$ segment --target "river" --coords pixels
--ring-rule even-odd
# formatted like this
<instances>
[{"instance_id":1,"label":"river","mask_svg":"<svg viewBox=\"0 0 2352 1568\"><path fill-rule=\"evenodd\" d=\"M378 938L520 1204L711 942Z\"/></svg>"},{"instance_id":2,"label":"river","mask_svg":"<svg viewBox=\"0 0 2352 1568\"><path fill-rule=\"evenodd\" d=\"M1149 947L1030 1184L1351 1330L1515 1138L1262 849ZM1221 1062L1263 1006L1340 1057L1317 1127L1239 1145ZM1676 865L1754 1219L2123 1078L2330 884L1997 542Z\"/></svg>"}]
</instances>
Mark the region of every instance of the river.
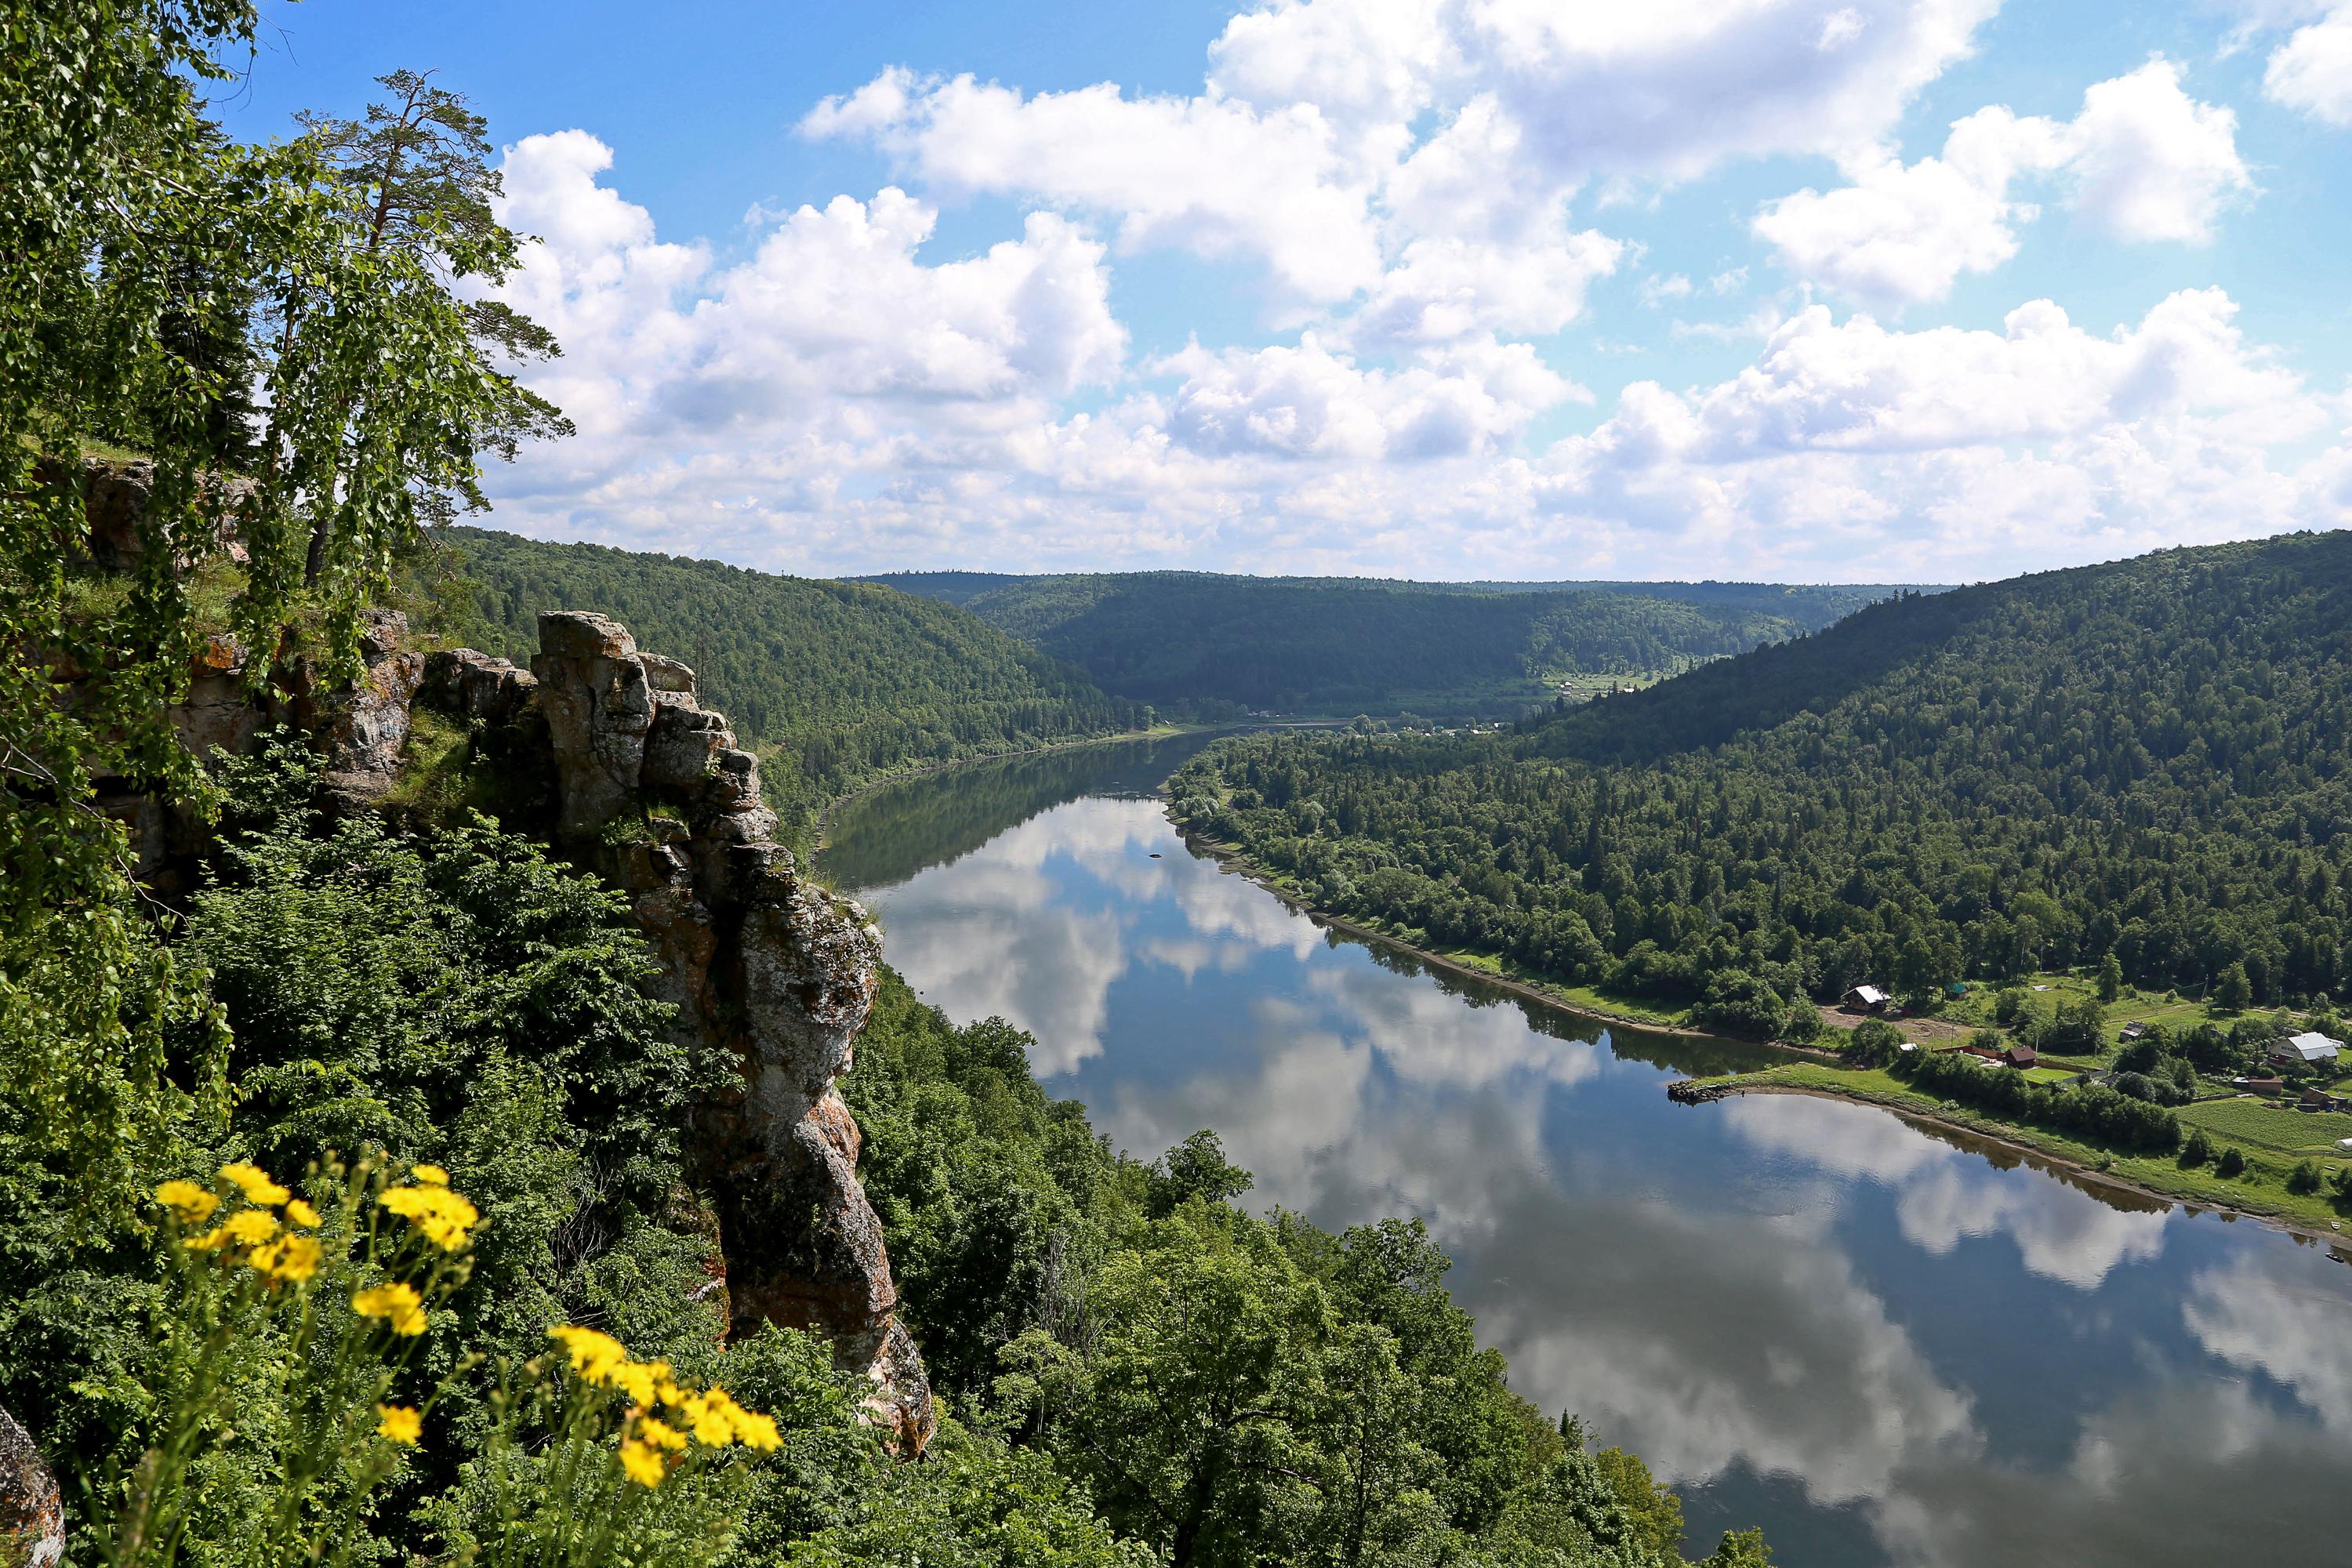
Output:
<instances>
[{"instance_id":1,"label":"river","mask_svg":"<svg viewBox=\"0 0 2352 1568\"><path fill-rule=\"evenodd\" d=\"M1749 1047L1610 1028L1431 971L1407 955L1337 936L1181 842L1151 792L1206 739L1183 736L966 766L873 791L839 813L823 867L880 912L889 962L956 1020L1000 1015L1035 1035L1033 1066L1052 1093L1081 1099L1114 1143L1148 1158L1205 1126L1257 1180L1247 1205L1286 1205L1332 1228L1391 1214L1421 1215L1457 1262L1448 1281L1528 1398L1641 1454L1684 1496L1693 1556L1727 1528L1762 1524L1783 1566L2325 1564L2352 1562L2352 1269L2330 1249L2257 1225L2106 1191L1859 1104L1757 1096L1685 1109L1667 1101L1664 1083L1757 1054Z\"/></svg>"}]
</instances>

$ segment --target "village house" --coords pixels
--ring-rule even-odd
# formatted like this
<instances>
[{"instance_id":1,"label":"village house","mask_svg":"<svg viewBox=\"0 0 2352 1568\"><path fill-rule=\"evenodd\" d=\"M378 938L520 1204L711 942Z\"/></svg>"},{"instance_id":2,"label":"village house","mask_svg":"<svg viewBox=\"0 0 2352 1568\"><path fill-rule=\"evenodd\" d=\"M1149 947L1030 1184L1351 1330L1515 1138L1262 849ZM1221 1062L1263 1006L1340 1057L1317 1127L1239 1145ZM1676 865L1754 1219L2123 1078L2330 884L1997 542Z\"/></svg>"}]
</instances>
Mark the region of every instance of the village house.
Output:
<instances>
[{"instance_id":1,"label":"village house","mask_svg":"<svg viewBox=\"0 0 2352 1568\"><path fill-rule=\"evenodd\" d=\"M2001 1053L2000 1059L2007 1066L2020 1069L2032 1068L2037 1065L2037 1052L2032 1045L2021 1042L2013 1044Z\"/></svg>"},{"instance_id":2,"label":"village house","mask_svg":"<svg viewBox=\"0 0 2352 1568\"><path fill-rule=\"evenodd\" d=\"M1890 1000L1888 994L1875 985L1864 984L1853 986L1844 993L1841 1002L1845 1007L1874 1014L1883 1012Z\"/></svg>"},{"instance_id":3,"label":"village house","mask_svg":"<svg viewBox=\"0 0 2352 1568\"><path fill-rule=\"evenodd\" d=\"M2125 1024L2120 1032L2120 1038L2124 1041L2128 1042L2141 1038L2148 1033L2149 1026L2144 1022L2136 1020Z\"/></svg>"},{"instance_id":4,"label":"village house","mask_svg":"<svg viewBox=\"0 0 2352 1568\"><path fill-rule=\"evenodd\" d=\"M2306 1032L2273 1043L2269 1051L2269 1061L2275 1066L2284 1068L2315 1066L2337 1061L2343 1048L2341 1043L2315 1032Z\"/></svg>"}]
</instances>

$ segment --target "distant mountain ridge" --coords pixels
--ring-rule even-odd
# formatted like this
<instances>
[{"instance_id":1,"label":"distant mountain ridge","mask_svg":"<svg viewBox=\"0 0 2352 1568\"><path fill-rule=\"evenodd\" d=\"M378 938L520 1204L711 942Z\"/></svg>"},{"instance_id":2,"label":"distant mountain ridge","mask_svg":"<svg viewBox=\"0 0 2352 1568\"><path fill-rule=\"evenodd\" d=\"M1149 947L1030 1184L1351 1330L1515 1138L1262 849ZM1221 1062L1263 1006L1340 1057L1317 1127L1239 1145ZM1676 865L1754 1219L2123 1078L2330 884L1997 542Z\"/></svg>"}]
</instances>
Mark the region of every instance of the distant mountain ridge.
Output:
<instances>
[{"instance_id":1,"label":"distant mountain ridge","mask_svg":"<svg viewBox=\"0 0 2352 1568\"><path fill-rule=\"evenodd\" d=\"M1830 628L1496 736L1349 744L1293 736L1234 742L1177 778L1179 810L1326 893L1328 906L1632 995L1769 1012L1803 994L1826 999L1867 978L1920 996L1963 979L2001 978L2116 957L2127 982L2200 993L2237 967L2262 1003L2346 994L2352 974L2352 531L2182 550L1873 605Z\"/></svg>"},{"instance_id":2,"label":"distant mountain ridge","mask_svg":"<svg viewBox=\"0 0 2352 1568\"><path fill-rule=\"evenodd\" d=\"M1508 717L1551 695L1548 683L1562 677L1664 674L1823 626L1897 588L1705 583L1667 584L1428 584L1376 578L1268 577L1185 572L1038 575L944 572L888 574L856 579L957 605L1051 655L1076 664L1108 691L1162 705L1218 703L1254 710L1393 713L1402 709Z\"/></svg>"}]
</instances>

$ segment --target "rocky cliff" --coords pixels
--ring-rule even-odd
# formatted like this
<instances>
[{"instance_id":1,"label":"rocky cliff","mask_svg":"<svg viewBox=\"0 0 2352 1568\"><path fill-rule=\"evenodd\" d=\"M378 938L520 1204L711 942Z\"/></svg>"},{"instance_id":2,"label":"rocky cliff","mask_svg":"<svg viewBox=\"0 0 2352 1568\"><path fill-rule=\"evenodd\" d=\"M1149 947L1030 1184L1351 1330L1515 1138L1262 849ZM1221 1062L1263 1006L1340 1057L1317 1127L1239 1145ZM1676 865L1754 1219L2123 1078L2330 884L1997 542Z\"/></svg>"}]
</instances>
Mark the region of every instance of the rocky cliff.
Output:
<instances>
[{"instance_id":1,"label":"rocky cliff","mask_svg":"<svg viewBox=\"0 0 2352 1568\"><path fill-rule=\"evenodd\" d=\"M902 1324L879 1223L856 1178L859 1131L833 1083L847 1068L877 987L880 936L862 908L817 886L773 837L777 821L762 802L757 758L740 747L723 715L700 705L694 672L677 661L640 651L626 628L599 615L557 611L539 617L541 649L528 671L468 649L434 654L425 662L419 700L471 721L509 731L509 756L542 747L554 778L555 836L570 851L625 891L656 952L681 1032L726 1049L740 1066L739 1086L699 1110L689 1150L719 1222L730 1316L739 1332L766 1321L820 1331L872 1384L867 1410L908 1451L920 1451L935 1425L919 1353Z\"/></svg>"},{"instance_id":2,"label":"rocky cliff","mask_svg":"<svg viewBox=\"0 0 2352 1568\"><path fill-rule=\"evenodd\" d=\"M476 751L548 805L558 846L625 891L661 964L661 984L684 1035L729 1052L740 1068L738 1086L698 1112L688 1152L718 1219L730 1321L739 1333L768 1321L822 1331L872 1385L866 1409L905 1453L920 1452L936 1425L920 1356L903 1325L879 1223L856 1177L860 1133L833 1083L847 1068L877 989L880 933L856 902L836 899L803 874L762 801L759 767L719 712L702 707L690 668L637 648L628 629L599 615L562 611L540 616L541 650L528 670L467 648L424 655L406 648L407 625L396 613L373 612L363 640L366 671L354 687L324 689L299 666L276 673L277 696L256 697L236 642L217 637L198 659L189 700L172 717L191 749L248 752L266 726L293 723L323 756L326 803L340 810L364 809L391 792L416 705L440 711L473 729ZM143 868L166 892L188 863L197 828L138 795L107 803L132 825Z\"/></svg>"}]
</instances>

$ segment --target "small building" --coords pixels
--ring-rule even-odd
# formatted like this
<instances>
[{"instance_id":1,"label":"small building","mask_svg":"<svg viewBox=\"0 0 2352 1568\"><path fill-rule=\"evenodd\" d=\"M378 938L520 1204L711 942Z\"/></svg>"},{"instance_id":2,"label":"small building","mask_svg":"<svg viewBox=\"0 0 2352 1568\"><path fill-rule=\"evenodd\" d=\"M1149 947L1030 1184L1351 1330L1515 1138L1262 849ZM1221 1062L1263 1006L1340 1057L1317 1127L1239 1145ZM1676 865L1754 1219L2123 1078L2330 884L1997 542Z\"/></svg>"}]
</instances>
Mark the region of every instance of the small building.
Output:
<instances>
[{"instance_id":1,"label":"small building","mask_svg":"<svg viewBox=\"0 0 2352 1568\"><path fill-rule=\"evenodd\" d=\"M2037 1065L2038 1058L2035 1049L2032 1045L2021 1042L2012 1045L2000 1054L2000 1059L2008 1067L2021 1069L2031 1068Z\"/></svg>"},{"instance_id":2,"label":"small building","mask_svg":"<svg viewBox=\"0 0 2352 1568\"><path fill-rule=\"evenodd\" d=\"M2265 1076L2252 1076L2234 1079L2232 1084L2252 1094L2265 1096L2275 1096L2281 1094L2284 1088L2284 1080L2276 1077Z\"/></svg>"},{"instance_id":3,"label":"small building","mask_svg":"<svg viewBox=\"0 0 2352 1568\"><path fill-rule=\"evenodd\" d=\"M2124 1025L2120 1033L2120 1038L2127 1042L2141 1038L2149 1032L2149 1026L2144 1022L2136 1020Z\"/></svg>"},{"instance_id":4,"label":"small building","mask_svg":"<svg viewBox=\"0 0 2352 1568\"><path fill-rule=\"evenodd\" d=\"M2345 1098L2315 1087L2306 1087L2302 1091L2299 1101L2299 1109L2310 1111L2329 1111L2342 1110L2346 1103Z\"/></svg>"},{"instance_id":5,"label":"small building","mask_svg":"<svg viewBox=\"0 0 2352 1568\"><path fill-rule=\"evenodd\" d=\"M2308 1066L2338 1060L2343 1048L2341 1043L2317 1032L2306 1032L2273 1043L2269 1052L2269 1061L2282 1067Z\"/></svg>"},{"instance_id":6,"label":"small building","mask_svg":"<svg viewBox=\"0 0 2352 1568\"><path fill-rule=\"evenodd\" d=\"M1853 986L1846 991L1842 999L1843 1005L1848 1008L1876 1014L1884 1011L1890 1001L1889 994L1875 985L1864 984Z\"/></svg>"}]
</instances>

